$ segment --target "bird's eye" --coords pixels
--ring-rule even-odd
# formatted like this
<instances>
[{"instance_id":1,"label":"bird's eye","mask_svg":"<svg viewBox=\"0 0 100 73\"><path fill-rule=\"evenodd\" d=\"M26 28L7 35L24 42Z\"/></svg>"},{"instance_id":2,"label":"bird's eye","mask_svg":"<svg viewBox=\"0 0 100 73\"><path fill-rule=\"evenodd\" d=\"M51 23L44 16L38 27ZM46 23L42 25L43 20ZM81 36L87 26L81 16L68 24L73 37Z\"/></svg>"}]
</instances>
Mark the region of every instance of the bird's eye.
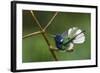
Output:
<instances>
[{"instance_id":1,"label":"bird's eye","mask_svg":"<svg viewBox=\"0 0 100 73\"><path fill-rule=\"evenodd\" d=\"M61 39L60 42L63 42L63 39Z\"/></svg>"}]
</instances>

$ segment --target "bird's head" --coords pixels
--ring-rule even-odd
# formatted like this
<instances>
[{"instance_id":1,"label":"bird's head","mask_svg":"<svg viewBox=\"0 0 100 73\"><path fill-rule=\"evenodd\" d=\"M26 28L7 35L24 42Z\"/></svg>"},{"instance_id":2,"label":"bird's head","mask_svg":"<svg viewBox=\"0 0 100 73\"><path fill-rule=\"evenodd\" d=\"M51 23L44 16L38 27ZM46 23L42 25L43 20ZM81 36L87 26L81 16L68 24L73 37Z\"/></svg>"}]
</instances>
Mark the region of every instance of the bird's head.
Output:
<instances>
[{"instance_id":1,"label":"bird's head","mask_svg":"<svg viewBox=\"0 0 100 73\"><path fill-rule=\"evenodd\" d=\"M55 37L56 42L61 43L63 42L63 37L59 34L58 33Z\"/></svg>"}]
</instances>

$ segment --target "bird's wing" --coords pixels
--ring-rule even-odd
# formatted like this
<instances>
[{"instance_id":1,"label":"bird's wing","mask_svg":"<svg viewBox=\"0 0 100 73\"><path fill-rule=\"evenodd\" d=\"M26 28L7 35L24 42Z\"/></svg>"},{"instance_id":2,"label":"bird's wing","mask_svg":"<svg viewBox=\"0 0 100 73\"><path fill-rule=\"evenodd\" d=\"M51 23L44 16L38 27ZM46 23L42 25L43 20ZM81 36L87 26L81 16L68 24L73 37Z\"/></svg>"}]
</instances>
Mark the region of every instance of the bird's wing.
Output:
<instances>
[{"instance_id":1,"label":"bird's wing","mask_svg":"<svg viewBox=\"0 0 100 73\"><path fill-rule=\"evenodd\" d=\"M76 32L78 29L77 27L72 27L74 28L70 28L68 31L68 37L70 38L74 37Z\"/></svg>"},{"instance_id":2,"label":"bird's wing","mask_svg":"<svg viewBox=\"0 0 100 73\"><path fill-rule=\"evenodd\" d=\"M72 43L70 43L68 48L66 50L68 51L73 50L74 44Z\"/></svg>"},{"instance_id":3,"label":"bird's wing","mask_svg":"<svg viewBox=\"0 0 100 73\"><path fill-rule=\"evenodd\" d=\"M72 32L73 30L71 27L68 31L68 35L69 37Z\"/></svg>"},{"instance_id":4,"label":"bird's wing","mask_svg":"<svg viewBox=\"0 0 100 73\"><path fill-rule=\"evenodd\" d=\"M68 33L67 31L64 32L60 35L64 38L67 37Z\"/></svg>"},{"instance_id":5,"label":"bird's wing","mask_svg":"<svg viewBox=\"0 0 100 73\"><path fill-rule=\"evenodd\" d=\"M84 43L85 40L85 36L84 33L81 33L82 31L81 29L78 29L77 32L74 34L77 35L73 41L73 43L75 43L75 44L81 44L81 43ZM80 32L81 34L79 34ZM78 34L79 34L79 35Z\"/></svg>"},{"instance_id":6,"label":"bird's wing","mask_svg":"<svg viewBox=\"0 0 100 73\"><path fill-rule=\"evenodd\" d=\"M65 36L64 39L63 44L67 44L70 40L71 43L73 40L71 40L75 35L76 31L77 33L78 28L77 27L73 27L68 30L68 34L66 38Z\"/></svg>"}]
</instances>

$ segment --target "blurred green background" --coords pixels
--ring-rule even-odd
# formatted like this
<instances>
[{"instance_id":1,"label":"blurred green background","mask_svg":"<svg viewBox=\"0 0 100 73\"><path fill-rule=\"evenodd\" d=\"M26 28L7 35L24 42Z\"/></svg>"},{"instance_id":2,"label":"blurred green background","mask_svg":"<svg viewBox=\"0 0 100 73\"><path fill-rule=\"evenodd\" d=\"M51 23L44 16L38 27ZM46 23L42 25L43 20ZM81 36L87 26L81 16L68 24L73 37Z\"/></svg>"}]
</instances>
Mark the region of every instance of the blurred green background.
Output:
<instances>
[{"instance_id":1,"label":"blurred green background","mask_svg":"<svg viewBox=\"0 0 100 73\"><path fill-rule=\"evenodd\" d=\"M56 52L57 58L58 56L59 61L68 60L83 60L90 59L91 57L91 43L90 45L91 40L89 39L91 39L90 34L91 36L91 31L90 33L91 27L90 29L91 25L90 21L91 19L91 14L87 13L81 13L63 12L59 12L58 14L50 25L47 29L48 30L46 30L48 34L47 33L47 36L51 45L55 46L55 43L54 38L52 38L49 34L57 34L62 33L66 30L67 30L72 27L78 27L83 30L85 30L85 35L86 39L85 43L76 45L74 47L74 51L72 52ZM39 34L29 37L23 39L22 42L22 60L24 63L31 62L39 62L54 61L54 59L51 54L47 45L42 35L40 34ZM38 25L37 24L31 14L29 10L23 10L22 15L23 13L23 36L24 36L30 33L37 31L39 31ZM54 14L56 12L44 11L33 11L35 15L39 21L42 27L45 27L46 25L50 20Z\"/></svg>"}]
</instances>

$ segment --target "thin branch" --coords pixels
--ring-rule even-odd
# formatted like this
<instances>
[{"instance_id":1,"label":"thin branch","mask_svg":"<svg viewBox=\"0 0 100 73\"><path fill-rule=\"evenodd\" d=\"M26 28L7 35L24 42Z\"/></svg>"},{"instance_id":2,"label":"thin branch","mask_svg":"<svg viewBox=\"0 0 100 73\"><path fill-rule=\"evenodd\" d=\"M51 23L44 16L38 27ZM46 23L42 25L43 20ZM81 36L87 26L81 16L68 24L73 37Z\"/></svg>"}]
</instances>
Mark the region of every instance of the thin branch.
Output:
<instances>
[{"instance_id":1,"label":"thin branch","mask_svg":"<svg viewBox=\"0 0 100 73\"><path fill-rule=\"evenodd\" d=\"M54 47L51 45L50 44L50 49L52 49L54 51L59 51L58 48Z\"/></svg>"},{"instance_id":2,"label":"thin branch","mask_svg":"<svg viewBox=\"0 0 100 73\"><path fill-rule=\"evenodd\" d=\"M43 30L44 32L52 22L56 16L57 16L58 12L56 12L48 23L44 28ZM28 34L22 37L24 38L22 39L33 36L34 35L39 34L43 31L36 31L38 32L35 32ZM40 24L36 18L35 19L38 24ZM33 13L32 16L34 16ZM32 14L32 11L31 12Z\"/></svg>"},{"instance_id":3,"label":"thin branch","mask_svg":"<svg viewBox=\"0 0 100 73\"><path fill-rule=\"evenodd\" d=\"M55 60L56 61L58 61L58 59L55 53L51 48L50 50L50 44L46 36L45 31L43 31L43 29L40 24L36 17L35 16L32 10L30 11L32 15L32 16L35 20L38 25L38 26L42 32L42 34L48 46L51 53Z\"/></svg>"},{"instance_id":4,"label":"thin branch","mask_svg":"<svg viewBox=\"0 0 100 73\"><path fill-rule=\"evenodd\" d=\"M56 16L57 16L58 12L56 12L48 23L44 28L43 30L45 31L52 22Z\"/></svg>"},{"instance_id":5,"label":"thin branch","mask_svg":"<svg viewBox=\"0 0 100 73\"><path fill-rule=\"evenodd\" d=\"M35 32L28 34L22 37L24 38L22 39L33 36L34 35L39 34L43 31L38 31L36 32Z\"/></svg>"},{"instance_id":6,"label":"thin branch","mask_svg":"<svg viewBox=\"0 0 100 73\"><path fill-rule=\"evenodd\" d=\"M39 22L35 16L32 10L30 11L32 15L32 16L35 20L39 27L42 32L43 30Z\"/></svg>"}]
</instances>

